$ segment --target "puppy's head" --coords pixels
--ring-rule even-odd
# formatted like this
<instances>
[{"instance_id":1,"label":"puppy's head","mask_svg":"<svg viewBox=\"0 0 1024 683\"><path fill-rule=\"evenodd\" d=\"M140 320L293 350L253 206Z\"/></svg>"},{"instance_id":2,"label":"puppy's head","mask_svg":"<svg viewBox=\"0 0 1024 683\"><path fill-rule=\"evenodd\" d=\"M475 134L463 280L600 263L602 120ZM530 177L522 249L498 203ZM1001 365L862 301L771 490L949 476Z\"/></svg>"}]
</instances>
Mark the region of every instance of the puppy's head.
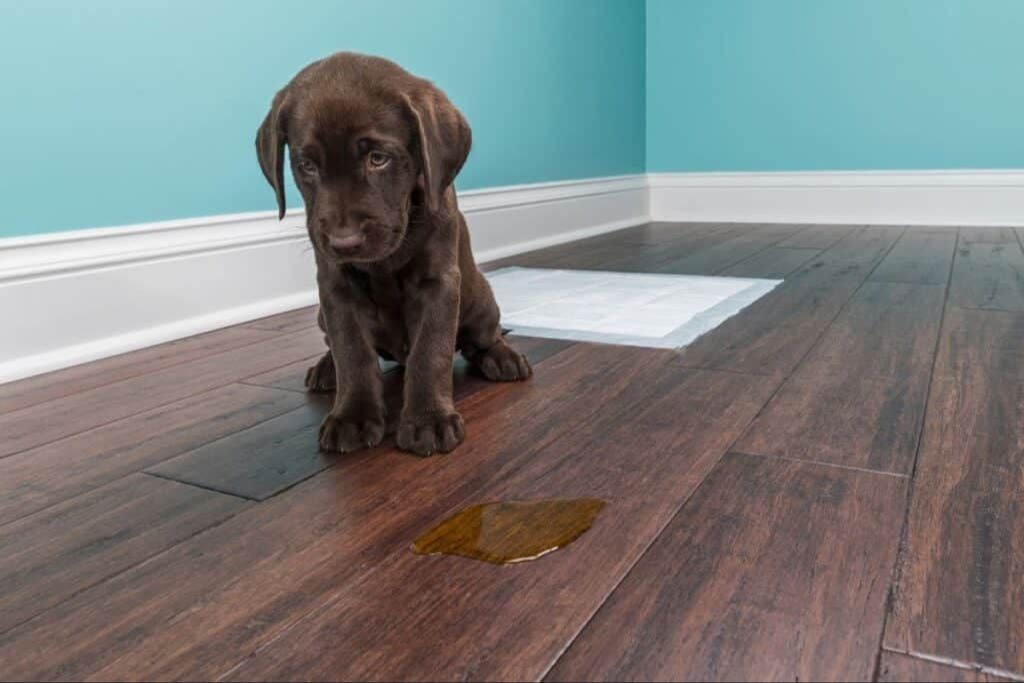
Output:
<instances>
[{"instance_id":1,"label":"puppy's head","mask_svg":"<svg viewBox=\"0 0 1024 683\"><path fill-rule=\"evenodd\" d=\"M276 95L270 110L257 133L256 146L261 169L276 193L280 218L285 212L284 175L284 148L288 146L293 176L305 202L308 229L314 248L326 259L344 262L373 262L388 257L402 244L414 207L432 213L442 206L443 196L464 163L471 144L470 129L459 112L433 84L409 74L388 60L341 52L307 67Z\"/></svg>"}]
</instances>

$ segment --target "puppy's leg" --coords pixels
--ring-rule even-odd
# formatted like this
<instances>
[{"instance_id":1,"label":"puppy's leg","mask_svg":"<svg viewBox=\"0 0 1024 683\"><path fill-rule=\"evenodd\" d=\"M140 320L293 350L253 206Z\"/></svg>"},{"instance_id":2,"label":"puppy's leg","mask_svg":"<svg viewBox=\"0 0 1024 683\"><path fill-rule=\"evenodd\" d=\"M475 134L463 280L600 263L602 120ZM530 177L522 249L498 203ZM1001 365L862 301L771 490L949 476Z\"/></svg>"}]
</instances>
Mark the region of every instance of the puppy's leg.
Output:
<instances>
[{"instance_id":1,"label":"puppy's leg","mask_svg":"<svg viewBox=\"0 0 1024 683\"><path fill-rule=\"evenodd\" d=\"M478 271L474 274L478 281L470 290L474 293L474 299L467 308L464 320L461 321L460 336L461 354L490 381L518 381L528 379L532 374L532 368L527 358L509 345L501 334L500 313L492 291L485 278Z\"/></svg>"},{"instance_id":2,"label":"puppy's leg","mask_svg":"<svg viewBox=\"0 0 1024 683\"><path fill-rule=\"evenodd\" d=\"M404 404L395 441L400 448L422 455L451 451L466 438L462 417L456 412L453 399L452 359L459 308L459 272L454 268L439 277L424 280L405 304L404 313L411 344L406 366L404 386Z\"/></svg>"},{"instance_id":3,"label":"puppy's leg","mask_svg":"<svg viewBox=\"0 0 1024 683\"><path fill-rule=\"evenodd\" d=\"M307 371L304 384L308 391L320 393L328 393L336 390L336 375L334 362L330 349L330 338L325 335L325 343L328 347L328 351L312 366ZM327 330L323 315L323 309L318 310L318 325L325 334Z\"/></svg>"},{"instance_id":4,"label":"puppy's leg","mask_svg":"<svg viewBox=\"0 0 1024 683\"><path fill-rule=\"evenodd\" d=\"M376 351L356 306L346 299L344 293L321 283L321 303L331 351L325 358L333 358L335 378L344 378L344 383L339 385L333 408L321 423L319 439L321 448L326 451L347 452L374 446L382 441L385 430L385 413L382 392L382 385Z\"/></svg>"},{"instance_id":5,"label":"puppy's leg","mask_svg":"<svg viewBox=\"0 0 1024 683\"><path fill-rule=\"evenodd\" d=\"M337 385L336 380L336 370L334 360L330 351L328 351L312 366L308 370L305 379L305 386L310 392L321 393L329 393L335 391Z\"/></svg>"}]
</instances>

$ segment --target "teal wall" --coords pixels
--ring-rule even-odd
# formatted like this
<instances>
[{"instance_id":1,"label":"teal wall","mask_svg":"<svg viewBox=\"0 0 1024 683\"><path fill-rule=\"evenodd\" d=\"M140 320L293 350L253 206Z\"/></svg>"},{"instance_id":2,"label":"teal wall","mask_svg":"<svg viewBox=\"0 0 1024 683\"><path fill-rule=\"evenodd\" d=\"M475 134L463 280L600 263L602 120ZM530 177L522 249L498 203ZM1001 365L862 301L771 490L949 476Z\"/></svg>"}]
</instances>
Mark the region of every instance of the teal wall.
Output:
<instances>
[{"instance_id":1,"label":"teal wall","mask_svg":"<svg viewBox=\"0 0 1024 683\"><path fill-rule=\"evenodd\" d=\"M274 208L273 195L256 167L253 137L275 91L306 63L342 48L385 56L438 83L466 115L474 130L474 149L458 183L462 189L641 172L644 167L644 4L636 0L65 0L0 0L0 237ZM292 187L290 205L301 205Z\"/></svg>"},{"instance_id":2,"label":"teal wall","mask_svg":"<svg viewBox=\"0 0 1024 683\"><path fill-rule=\"evenodd\" d=\"M253 159L253 135L276 90L307 62L339 49L381 54L438 83L464 111L474 129L474 150L458 184L462 189L653 171L724 171L1024 168L1024 0L292 0L0 0L0 237L274 208L273 198ZM297 207L298 194L290 187L290 204Z\"/></svg>"},{"instance_id":3,"label":"teal wall","mask_svg":"<svg viewBox=\"0 0 1024 683\"><path fill-rule=\"evenodd\" d=\"M1024 168L1024 0L647 0L647 166L650 171L758 171L797 170Z\"/></svg>"}]
</instances>

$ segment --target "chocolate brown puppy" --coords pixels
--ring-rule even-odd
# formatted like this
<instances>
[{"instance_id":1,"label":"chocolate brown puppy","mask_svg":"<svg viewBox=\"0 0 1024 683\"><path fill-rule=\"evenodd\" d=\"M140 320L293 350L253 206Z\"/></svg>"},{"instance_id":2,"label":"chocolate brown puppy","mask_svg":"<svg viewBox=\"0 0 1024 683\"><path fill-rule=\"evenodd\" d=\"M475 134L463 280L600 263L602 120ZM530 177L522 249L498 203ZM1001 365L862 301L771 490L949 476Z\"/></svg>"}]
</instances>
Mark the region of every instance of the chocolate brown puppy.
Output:
<instances>
[{"instance_id":1,"label":"chocolate brown puppy","mask_svg":"<svg viewBox=\"0 0 1024 683\"><path fill-rule=\"evenodd\" d=\"M334 406L320 427L320 446L326 451L351 451L380 444L386 428L378 355L406 365L402 409L395 438L399 447L423 455L453 450L465 437L464 423L455 409L452 394L452 357L457 349L490 381L526 380L532 372L529 362L503 340L498 307L488 284L474 263L467 227L452 184L471 150L471 131L462 115L432 83L414 76L388 60L350 53L338 53L307 66L275 96L270 111L257 132L256 146L261 169L274 190L282 219L285 212L284 164L287 144L293 176L305 202L307 229L315 254L320 303L319 319L330 350L307 374L306 387L315 391L337 390Z\"/></svg>"}]
</instances>

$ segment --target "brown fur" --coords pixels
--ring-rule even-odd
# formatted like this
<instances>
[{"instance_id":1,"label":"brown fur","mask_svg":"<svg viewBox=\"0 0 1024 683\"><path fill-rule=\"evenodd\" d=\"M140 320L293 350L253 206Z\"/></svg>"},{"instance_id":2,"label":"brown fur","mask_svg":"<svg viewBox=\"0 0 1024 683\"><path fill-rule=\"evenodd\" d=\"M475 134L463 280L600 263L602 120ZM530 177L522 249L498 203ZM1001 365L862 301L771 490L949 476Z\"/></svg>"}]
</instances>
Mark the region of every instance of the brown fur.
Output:
<instances>
[{"instance_id":1,"label":"brown fur","mask_svg":"<svg viewBox=\"0 0 1024 683\"><path fill-rule=\"evenodd\" d=\"M512 349L502 337L498 307L488 284L474 263L465 219L458 208L453 182L469 152L472 134L462 115L432 83L415 77L385 59L340 52L308 66L275 96L271 109L258 132L256 143L261 168L276 193L280 215L284 217L284 147L289 146L293 174L305 202L308 234L314 248L321 308L319 318L330 351L307 373L307 388L317 391L337 390L335 405L320 427L320 446L327 451L350 451L379 444L384 437L385 420L378 355L406 364L403 403L396 439L399 447L421 454L450 451L463 440L466 432L452 400L452 359L456 348L489 379L499 381L525 380L532 372L527 359Z\"/></svg>"}]
</instances>

